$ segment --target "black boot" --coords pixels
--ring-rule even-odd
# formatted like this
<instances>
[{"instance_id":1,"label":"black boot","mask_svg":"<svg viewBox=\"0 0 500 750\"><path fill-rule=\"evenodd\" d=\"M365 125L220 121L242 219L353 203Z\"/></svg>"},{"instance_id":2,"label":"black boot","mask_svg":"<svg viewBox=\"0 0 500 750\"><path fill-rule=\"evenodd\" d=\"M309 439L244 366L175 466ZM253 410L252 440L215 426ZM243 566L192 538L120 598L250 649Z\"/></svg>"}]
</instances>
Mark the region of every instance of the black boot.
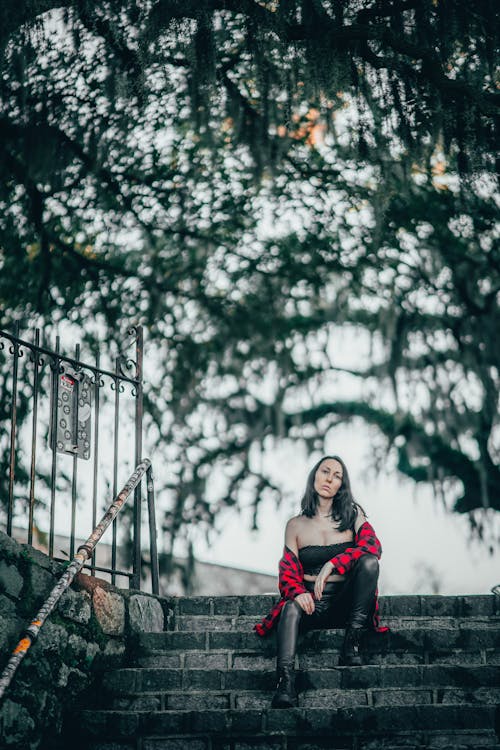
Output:
<instances>
[{"instance_id":1,"label":"black boot","mask_svg":"<svg viewBox=\"0 0 500 750\"><path fill-rule=\"evenodd\" d=\"M278 683L275 695L271 704L273 708L287 708L296 707L298 704L298 698L295 686L295 674L294 669L291 665L287 667L278 668Z\"/></svg>"},{"instance_id":2,"label":"black boot","mask_svg":"<svg viewBox=\"0 0 500 750\"><path fill-rule=\"evenodd\" d=\"M344 666L361 666L362 662L360 652L360 642L363 629L358 627L348 627L346 630L340 657L340 664Z\"/></svg>"}]
</instances>

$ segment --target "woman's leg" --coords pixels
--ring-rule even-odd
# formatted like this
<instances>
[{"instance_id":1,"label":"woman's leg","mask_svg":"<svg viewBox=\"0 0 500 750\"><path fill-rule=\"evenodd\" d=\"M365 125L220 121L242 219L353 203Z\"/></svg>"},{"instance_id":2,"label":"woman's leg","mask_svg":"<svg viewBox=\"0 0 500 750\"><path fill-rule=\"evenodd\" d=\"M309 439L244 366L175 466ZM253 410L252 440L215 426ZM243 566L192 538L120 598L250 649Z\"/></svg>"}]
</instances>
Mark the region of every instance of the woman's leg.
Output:
<instances>
[{"instance_id":1,"label":"woman's leg","mask_svg":"<svg viewBox=\"0 0 500 750\"><path fill-rule=\"evenodd\" d=\"M340 603L345 614L346 630L341 656L342 663L346 665L362 665L359 649L362 631L367 625L373 610L375 593L377 586L379 571L378 559L374 555L366 554L359 559L348 576Z\"/></svg>"},{"instance_id":2,"label":"woman's leg","mask_svg":"<svg viewBox=\"0 0 500 750\"><path fill-rule=\"evenodd\" d=\"M299 630L303 612L300 606L291 600L284 605L281 612L278 625L277 636L278 645L277 652L277 670L278 682L277 689L272 702L273 708L285 708L296 706L298 701L295 685L294 665L298 639Z\"/></svg>"}]
</instances>

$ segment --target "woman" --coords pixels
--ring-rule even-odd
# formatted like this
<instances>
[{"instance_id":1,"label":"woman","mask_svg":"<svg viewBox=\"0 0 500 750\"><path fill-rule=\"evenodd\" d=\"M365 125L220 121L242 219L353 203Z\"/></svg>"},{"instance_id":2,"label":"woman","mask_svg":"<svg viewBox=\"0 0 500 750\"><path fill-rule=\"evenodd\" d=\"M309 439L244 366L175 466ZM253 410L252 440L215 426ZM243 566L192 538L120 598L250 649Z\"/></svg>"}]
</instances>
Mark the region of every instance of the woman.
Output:
<instances>
[{"instance_id":1,"label":"woman","mask_svg":"<svg viewBox=\"0 0 500 750\"><path fill-rule=\"evenodd\" d=\"M278 643L277 662L278 684L272 705L277 708L297 706L294 673L294 664L299 632L317 628L346 627L340 662L348 666L361 665L359 645L362 631L369 625L381 632L388 629L379 627L377 595L378 563L381 553L381 546L361 507L355 501L352 495L348 473L344 463L338 456L324 456L313 468L309 475L301 506L301 514L290 519L286 525L284 554L280 564L279 586L282 597L265 619L254 628L261 637L270 632L278 621Z\"/></svg>"}]
</instances>

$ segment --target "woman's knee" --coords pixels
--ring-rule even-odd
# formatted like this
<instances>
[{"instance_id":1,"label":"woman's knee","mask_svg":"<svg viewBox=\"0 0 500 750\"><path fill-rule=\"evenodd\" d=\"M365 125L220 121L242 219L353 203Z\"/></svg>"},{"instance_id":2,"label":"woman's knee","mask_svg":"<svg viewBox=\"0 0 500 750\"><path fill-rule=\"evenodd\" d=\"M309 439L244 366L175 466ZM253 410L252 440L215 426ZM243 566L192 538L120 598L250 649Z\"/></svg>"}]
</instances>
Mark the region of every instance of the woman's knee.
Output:
<instances>
[{"instance_id":1,"label":"woman's knee","mask_svg":"<svg viewBox=\"0 0 500 750\"><path fill-rule=\"evenodd\" d=\"M281 618L285 618L288 620L295 620L300 621L302 614L302 609L294 600L290 600L285 603L281 614Z\"/></svg>"},{"instance_id":2,"label":"woman's knee","mask_svg":"<svg viewBox=\"0 0 500 750\"><path fill-rule=\"evenodd\" d=\"M375 555L369 554L364 554L357 562L358 571L371 577L377 577L379 572L379 563L378 559Z\"/></svg>"}]
</instances>

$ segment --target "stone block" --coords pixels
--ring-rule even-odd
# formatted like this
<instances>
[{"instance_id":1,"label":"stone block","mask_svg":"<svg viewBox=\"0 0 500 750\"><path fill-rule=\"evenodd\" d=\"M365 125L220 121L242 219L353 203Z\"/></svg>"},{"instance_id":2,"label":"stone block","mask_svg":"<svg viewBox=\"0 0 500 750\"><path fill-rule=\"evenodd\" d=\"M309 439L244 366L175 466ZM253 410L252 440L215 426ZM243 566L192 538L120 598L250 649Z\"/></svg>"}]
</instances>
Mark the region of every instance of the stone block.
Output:
<instances>
[{"instance_id":1,"label":"stone block","mask_svg":"<svg viewBox=\"0 0 500 750\"><path fill-rule=\"evenodd\" d=\"M406 617L413 616L421 616L421 597L417 595L399 595L395 596L380 597L380 612L381 618L389 616L402 616Z\"/></svg>"},{"instance_id":2,"label":"stone block","mask_svg":"<svg viewBox=\"0 0 500 750\"><path fill-rule=\"evenodd\" d=\"M0 707L0 736L5 744L3 747L7 748L15 746L20 747L25 746L26 748L30 747L29 737L32 736L35 729L35 722L25 707L9 699L4 699L3 703Z\"/></svg>"},{"instance_id":3,"label":"stone block","mask_svg":"<svg viewBox=\"0 0 500 750\"><path fill-rule=\"evenodd\" d=\"M148 670L142 670L142 679L141 690L154 692L177 690L181 689L182 685L182 674L181 670L162 669L152 669Z\"/></svg>"},{"instance_id":4,"label":"stone block","mask_svg":"<svg viewBox=\"0 0 500 750\"><path fill-rule=\"evenodd\" d=\"M368 706L368 697L366 691L359 690L331 689L329 690L319 690L301 693L299 697L299 706L307 708L317 708L322 707L326 709L343 708L349 708L353 706ZM268 707L269 705L269 696L268 698Z\"/></svg>"},{"instance_id":5,"label":"stone block","mask_svg":"<svg viewBox=\"0 0 500 750\"><path fill-rule=\"evenodd\" d=\"M224 688L231 690L273 690L276 685L276 676L275 671L267 672L248 670L229 670L224 676Z\"/></svg>"},{"instance_id":6,"label":"stone block","mask_svg":"<svg viewBox=\"0 0 500 750\"><path fill-rule=\"evenodd\" d=\"M253 690L240 693L235 695L235 709L258 709L262 710L270 707L272 695L269 691L261 692Z\"/></svg>"},{"instance_id":7,"label":"stone block","mask_svg":"<svg viewBox=\"0 0 500 750\"><path fill-rule=\"evenodd\" d=\"M185 654L184 665L186 669L202 669L200 670L218 669L223 670L227 669L228 663L228 657L226 653L216 653L194 652Z\"/></svg>"},{"instance_id":8,"label":"stone block","mask_svg":"<svg viewBox=\"0 0 500 750\"><path fill-rule=\"evenodd\" d=\"M115 733L121 738L123 737L128 738L131 736L137 736L140 732L141 716L143 716L142 712L139 713L132 711L114 712L109 721L108 728L108 734Z\"/></svg>"},{"instance_id":9,"label":"stone block","mask_svg":"<svg viewBox=\"0 0 500 750\"><path fill-rule=\"evenodd\" d=\"M493 595L470 595L461 597L461 614L464 616L476 616L480 615L485 616L495 615L495 596Z\"/></svg>"},{"instance_id":10,"label":"stone block","mask_svg":"<svg viewBox=\"0 0 500 750\"><path fill-rule=\"evenodd\" d=\"M429 690L407 689L401 690L402 689L377 690L372 692L373 703L374 707L383 706L422 705L423 704L427 705L432 703L432 692Z\"/></svg>"},{"instance_id":11,"label":"stone block","mask_svg":"<svg viewBox=\"0 0 500 750\"><path fill-rule=\"evenodd\" d=\"M132 668L116 669L103 675L102 684L105 690L115 694L122 694L135 693L139 691L141 686L141 674L140 670Z\"/></svg>"},{"instance_id":12,"label":"stone block","mask_svg":"<svg viewBox=\"0 0 500 750\"><path fill-rule=\"evenodd\" d=\"M191 722L192 712L186 712L182 711L174 712L163 712L154 712L146 715L146 724L147 728L144 732L145 735L161 737L172 735L179 735L191 732Z\"/></svg>"},{"instance_id":13,"label":"stone block","mask_svg":"<svg viewBox=\"0 0 500 750\"><path fill-rule=\"evenodd\" d=\"M291 738L286 745L287 750L349 750L353 747L351 738L340 735L336 733L326 738L319 737L314 740L304 737ZM384 740L382 745L376 741L363 744L363 750L402 750L402 745L395 748L390 747ZM413 739L408 744L412 747L410 748L405 745L406 750L416 750L415 743Z\"/></svg>"},{"instance_id":14,"label":"stone block","mask_svg":"<svg viewBox=\"0 0 500 750\"><path fill-rule=\"evenodd\" d=\"M453 665L480 665L482 661L481 651L436 651L429 653L429 663L431 664L435 663Z\"/></svg>"},{"instance_id":15,"label":"stone block","mask_svg":"<svg viewBox=\"0 0 500 750\"><path fill-rule=\"evenodd\" d=\"M22 629L26 624L23 620L17 617L15 602L0 594L0 652L4 654L9 649L14 647L20 634Z\"/></svg>"},{"instance_id":16,"label":"stone block","mask_svg":"<svg viewBox=\"0 0 500 750\"><path fill-rule=\"evenodd\" d=\"M298 673L298 684L301 690L320 689L336 688L340 687L342 682L346 682L342 687L348 688L352 686L348 684L342 669L312 669L303 671ZM366 670L370 667L356 667L356 673L360 670ZM353 687L364 687L364 683L360 685L356 684ZM377 673L371 672L372 675ZM363 674L367 674L365 671Z\"/></svg>"},{"instance_id":17,"label":"stone block","mask_svg":"<svg viewBox=\"0 0 500 750\"><path fill-rule=\"evenodd\" d=\"M123 597L116 593L106 590L101 587L96 587L93 593L92 602L95 615L100 626L105 634L112 635L120 635L124 633L125 623L125 606Z\"/></svg>"},{"instance_id":18,"label":"stone block","mask_svg":"<svg viewBox=\"0 0 500 750\"><path fill-rule=\"evenodd\" d=\"M31 606L35 608L41 607L57 582L57 579L49 570L33 564L30 568L29 586L32 593L32 601ZM29 612L29 616L36 613Z\"/></svg>"},{"instance_id":19,"label":"stone block","mask_svg":"<svg viewBox=\"0 0 500 750\"><path fill-rule=\"evenodd\" d=\"M90 677L79 670L64 663L63 663L59 671L56 682L57 686L65 688L69 686L70 690L73 687L82 690L88 685Z\"/></svg>"},{"instance_id":20,"label":"stone block","mask_svg":"<svg viewBox=\"0 0 500 750\"><path fill-rule=\"evenodd\" d=\"M216 693L194 692L192 693L177 693L169 694L166 699L168 710L197 710L220 709L230 709L230 697L228 693Z\"/></svg>"},{"instance_id":21,"label":"stone block","mask_svg":"<svg viewBox=\"0 0 500 750\"><path fill-rule=\"evenodd\" d=\"M126 650L125 643L121 640L109 640L106 644L102 653L104 657L115 660L118 658L123 656Z\"/></svg>"},{"instance_id":22,"label":"stone block","mask_svg":"<svg viewBox=\"0 0 500 750\"><path fill-rule=\"evenodd\" d=\"M129 625L132 632L162 632L164 628L164 619L163 610L159 602L152 597L136 594L131 596L128 601L129 617Z\"/></svg>"},{"instance_id":23,"label":"stone block","mask_svg":"<svg viewBox=\"0 0 500 750\"><path fill-rule=\"evenodd\" d=\"M18 599L22 590L24 582L23 578L15 566L15 565L6 563L4 560L0 560L0 592L5 594L10 597Z\"/></svg>"},{"instance_id":24,"label":"stone block","mask_svg":"<svg viewBox=\"0 0 500 750\"><path fill-rule=\"evenodd\" d=\"M423 669L421 681L423 685L434 686L438 687L443 685L465 687L500 686L500 671L493 666L485 665L478 666L474 665L455 666L453 665L428 665Z\"/></svg>"},{"instance_id":25,"label":"stone block","mask_svg":"<svg viewBox=\"0 0 500 750\"><path fill-rule=\"evenodd\" d=\"M278 594L275 596L264 594L263 595L241 596L239 598L239 613L242 615L255 615L257 621L266 615L274 604L279 598Z\"/></svg>"},{"instance_id":26,"label":"stone block","mask_svg":"<svg viewBox=\"0 0 500 750\"><path fill-rule=\"evenodd\" d=\"M21 546L23 557L29 561L32 564L45 569L49 571L58 577L61 575L64 569L64 565L49 558L45 553L27 544L22 544Z\"/></svg>"},{"instance_id":27,"label":"stone block","mask_svg":"<svg viewBox=\"0 0 500 750\"><path fill-rule=\"evenodd\" d=\"M68 588L61 598L58 607L60 614L67 619L81 624L85 624L89 622L91 614L91 599L89 594L84 591L76 592Z\"/></svg>"},{"instance_id":28,"label":"stone block","mask_svg":"<svg viewBox=\"0 0 500 750\"><path fill-rule=\"evenodd\" d=\"M21 548L19 544L13 539L6 534L0 530L0 560L6 560L10 562L13 562L19 558L21 552Z\"/></svg>"},{"instance_id":29,"label":"stone block","mask_svg":"<svg viewBox=\"0 0 500 750\"><path fill-rule=\"evenodd\" d=\"M479 732L448 732L429 735L426 750L478 750L478 748L488 748L491 750L498 750L498 739L493 731L486 730Z\"/></svg>"},{"instance_id":30,"label":"stone block","mask_svg":"<svg viewBox=\"0 0 500 750\"><path fill-rule=\"evenodd\" d=\"M37 653L38 649L44 653L49 652L61 655L66 648L69 636L67 630L61 625L51 622L49 618L41 628L39 637L33 648L33 654Z\"/></svg>"},{"instance_id":31,"label":"stone block","mask_svg":"<svg viewBox=\"0 0 500 750\"><path fill-rule=\"evenodd\" d=\"M222 680L223 674L220 670L185 670L183 674L183 688L188 689L221 690L224 686Z\"/></svg>"},{"instance_id":32,"label":"stone block","mask_svg":"<svg viewBox=\"0 0 500 750\"><path fill-rule=\"evenodd\" d=\"M139 695L141 696L113 698L111 709L133 711L154 711L161 710L161 701L159 696L145 695Z\"/></svg>"},{"instance_id":33,"label":"stone block","mask_svg":"<svg viewBox=\"0 0 500 750\"><path fill-rule=\"evenodd\" d=\"M234 654L233 657L232 668L241 670L250 669L256 669L270 671L275 667L275 657L270 656L268 657L259 655L239 654ZM310 666L312 665L302 664L302 659L306 659L310 657L299 656L301 667ZM315 657L316 662L319 657ZM323 660L323 654L321 658ZM327 663L325 666L329 666Z\"/></svg>"},{"instance_id":34,"label":"stone block","mask_svg":"<svg viewBox=\"0 0 500 750\"><path fill-rule=\"evenodd\" d=\"M277 732L286 733L287 735L308 734L310 710L296 708L284 710L269 709L267 712L266 723L268 732ZM316 713L320 712L324 720L328 720L328 726L330 723L330 712L323 709L313 710L312 713ZM304 721L304 714L306 718Z\"/></svg>"},{"instance_id":35,"label":"stone block","mask_svg":"<svg viewBox=\"0 0 500 750\"><path fill-rule=\"evenodd\" d=\"M498 651L497 651L490 650L486 651L486 663L489 665L495 665L500 666L500 652Z\"/></svg>"},{"instance_id":36,"label":"stone block","mask_svg":"<svg viewBox=\"0 0 500 750\"><path fill-rule=\"evenodd\" d=\"M255 734L261 734L263 726L263 720L266 712L262 710L241 710L235 709L227 717L230 724L230 730L234 735ZM289 710L277 713L289 713Z\"/></svg>"},{"instance_id":37,"label":"stone block","mask_svg":"<svg viewBox=\"0 0 500 750\"><path fill-rule=\"evenodd\" d=\"M213 598L213 611L215 615L239 615L240 602L239 598L235 596L219 596Z\"/></svg>"},{"instance_id":38,"label":"stone block","mask_svg":"<svg viewBox=\"0 0 500 750\"><path fill-rule=\"evenodd\" d=\"M175 626L178 631L189 632L221 631L231 631L233 627L232 617L214 616L209 617L200 615L198 616L175 616Z\"/></svg>"},{"instance_id":39,"label":"stone block","mask_svg":"<svg viewBox=\"0 0 500 750\"><path fill-rule=\"evenodd\" d=\"M209 739L199 738L179 737L181 738L148 739L144 740L142 746L143 750L207 750L211 746Z\"/></svg>"},{"instance_id":40,"label":"stone block","mask_svg":"<svg viewBox=\"0 0 500 750\"><path fill-rule=\"evenodd\" d=\"M72 660L90 665L99 651L99 647L97 643L90 641L86 638L80 636L75 633L71 633L68 638L68 650Z\"/></svg>"},{"instance_id":41,"label":"stone block","mask_svg":"<svg viewBox=\"0 0 500 750\"><path fill-rule=\"evenodd\" d=\"M461 688L445 688L438 691L438 701L445 704L463 704L500 705L500 688L496 687L480 687L473 689L469 688L465 689Z\"/></svg>"},{"instance_id":42,"label":"stone block","mask_svg":"<svg viewBox=\"0 0 500 750\"><path fill-rule=\"evenodd\" d=\"M248 740L237 740L234 744L234 750L281 750L289 745L285 745L285 737L261 737L260 739Z\"/></svg>"},{"instance_id":43,"label":"stone block","mask_svg":"<svg viewBox=\"0 0 500 750\"><path fill-rule=\"evenodd\" d=\"M181 667L181 654L171 654L158 652L160 653L153 656L138 657L137 662L138 666L146 668L165 668L176 669Z\"/></svg>"},{"instance_id":44,"label":"stone block","mask_svg":"<svg viewBox=\"0 0 500 750\"><path fill-rule=\"evenodd\" d=\"M212 613L212 597L207 597L199 596L197 597L180 597L178 601L178 606L177 610L180 615L208 615Z\"/></svg>"},{"instance_id":45,"label":"stone block","mask_svg":"<svg viewBox=\"0 0 500 750\"><path fill-rule=\"evenodd\" d=\"M139 634L138 644L143 653L151 654L162 649L171 650L186 650L191 649L204 650L206 638L205 633L178 632L165 632L161 634L151 634L147 633Z\"/></svg>"},{"instance_id":46,"label":"stone block","mask_svg":"<svg viewBox=\"0 0 500 750\"><path fill-rule=\"evenodd\" d=\"M255 633L250 632L234 631L229 630L225 631L222 630L218 631L209 632L209 648L219 650L240 650L257 649L261 652L267 646L272 644L274 639L268 639L264 640L259 638Z\"/></svg>"},{"instance_id":47,"label":"stone block","mask_svg":"<svg viewBox=\"0 0 500 750\"><path fill-rule=\"evenodd\" d=\"M441 617L445 616L458 617L461 609L459 597L451 596L432 595L430 596L422 596L421 599L422 608L421 613L424 616Z\"/></svg>"}]
</instances>

